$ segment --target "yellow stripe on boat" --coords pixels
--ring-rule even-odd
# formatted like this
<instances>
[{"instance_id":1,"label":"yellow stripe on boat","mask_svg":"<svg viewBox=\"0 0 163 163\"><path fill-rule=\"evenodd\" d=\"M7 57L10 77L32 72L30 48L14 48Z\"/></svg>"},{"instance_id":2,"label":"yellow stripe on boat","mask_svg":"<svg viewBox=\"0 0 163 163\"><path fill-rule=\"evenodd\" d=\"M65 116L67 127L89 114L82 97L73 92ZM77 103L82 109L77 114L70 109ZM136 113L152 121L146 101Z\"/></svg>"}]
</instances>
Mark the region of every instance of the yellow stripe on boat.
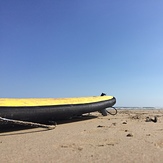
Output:
<instances>
[{"instance_id":1,"label":"yellow stripe on boat","mask_svg":"<svg viewBox=\"0 0 163 163\"><path fill-rule=\"evenodd\" d=\"M95 96L93 97L87 97L69 98L21 98L23 99L17 98L0 98L0 107L20 107L37 106L51 106L62 105L79 104L85 104L99 102L113 99L113 96Z\"/></svg>"}]
</instances>

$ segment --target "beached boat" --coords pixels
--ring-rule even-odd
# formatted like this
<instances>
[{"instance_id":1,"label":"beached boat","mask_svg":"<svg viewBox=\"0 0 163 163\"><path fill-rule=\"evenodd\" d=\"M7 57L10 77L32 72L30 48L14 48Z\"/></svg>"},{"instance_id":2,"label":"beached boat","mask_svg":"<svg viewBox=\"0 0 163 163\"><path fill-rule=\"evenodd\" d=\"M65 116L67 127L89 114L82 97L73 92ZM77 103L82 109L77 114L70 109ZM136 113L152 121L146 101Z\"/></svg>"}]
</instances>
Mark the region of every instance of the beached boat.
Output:
<instances>
[{"instance_id":1,"label":"beached boat","mask_svg":"<svg viewBox=\"0 0 163 163\"><path fill-rule=\"evenodd\" d=\"M64 119L69 119L69 118L87 113L98 111L105 115L106 113L105 109L109 107L112 107L116 102L116 101L115 97L111 96L94 96L92 97L68 98L36 98L22 99L4 98L0 98L0 117L10 119L17 120L34 122L53 121Z\"/></svg>"}]
</instances>

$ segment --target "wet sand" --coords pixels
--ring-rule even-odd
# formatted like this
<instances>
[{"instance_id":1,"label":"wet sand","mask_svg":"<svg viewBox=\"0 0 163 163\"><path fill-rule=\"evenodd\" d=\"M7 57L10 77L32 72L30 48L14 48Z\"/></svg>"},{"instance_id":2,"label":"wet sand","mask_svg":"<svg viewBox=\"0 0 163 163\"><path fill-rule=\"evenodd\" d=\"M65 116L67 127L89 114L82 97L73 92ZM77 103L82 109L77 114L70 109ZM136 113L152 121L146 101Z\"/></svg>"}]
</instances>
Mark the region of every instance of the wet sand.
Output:
<instances>
[{"instance_id":1,"label":"wet sand","mask_svg":"<svg viewBox=\"0 0 163 163\"><path fill-rule=\"evenodd\" d=\"M109 115L105 117L102 116L97 112L85 117L65 122L60 122L54 130L48 130L40 128L18 128L14 128L12 131L8 129L0 129L0 161L3 163L15 163L30 162L36 163L51 162L59 163L74 162L72 163L80 162L82 163L95 162L129 163L133 162L137 163L141 162L146 163L162 163L163 157L163 110L147 110L118 110L118 114L114 116ZM149 119L154 120L154 117L157 117L157 122L154 122Z\"/></svg>"}]
</instances>

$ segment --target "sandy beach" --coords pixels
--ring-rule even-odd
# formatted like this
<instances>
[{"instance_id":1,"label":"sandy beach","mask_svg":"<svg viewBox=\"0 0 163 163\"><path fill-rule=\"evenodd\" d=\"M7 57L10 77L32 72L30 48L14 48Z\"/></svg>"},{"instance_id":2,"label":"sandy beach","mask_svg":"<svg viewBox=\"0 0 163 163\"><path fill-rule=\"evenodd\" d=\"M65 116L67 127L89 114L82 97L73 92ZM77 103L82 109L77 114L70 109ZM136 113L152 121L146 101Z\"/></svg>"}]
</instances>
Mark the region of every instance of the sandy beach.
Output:
<instances>
[{"instance_id":1,"label":"sandy beach","mask_svg":"<svg viewBox=\"0 0 163 163\"><path fill-rule=\"evenodd\" d=\"M137 163L141 162L146 163L162 163L163 157L163 110L145 110L118 110L118 114L114 116L109 115L104 117L99 112L92 113L83 117L69 121L59 122L55 129L51 130L48 130L40 128L31 128L27 129L21 128L16 128L11 130L7 129L0 130L0 159L2 163L8 163L37 162L41 163L46 162L53 162L57 163L61 162L65 163L70 162L76 163L77 162L85 163L90 162L132 163ZM157 118L157 122L153 122L155 116Z\"/></svg>"}]
</instances>

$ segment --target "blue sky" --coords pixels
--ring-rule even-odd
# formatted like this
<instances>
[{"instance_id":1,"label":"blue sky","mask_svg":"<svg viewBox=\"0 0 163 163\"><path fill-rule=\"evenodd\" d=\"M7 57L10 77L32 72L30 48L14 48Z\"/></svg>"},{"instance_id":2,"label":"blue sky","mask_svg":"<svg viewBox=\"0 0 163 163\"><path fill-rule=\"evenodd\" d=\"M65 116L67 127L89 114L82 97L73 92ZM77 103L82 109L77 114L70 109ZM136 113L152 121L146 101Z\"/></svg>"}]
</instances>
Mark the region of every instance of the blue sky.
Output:
<instances>
[{"instance_id":1,"label":"blue sky","mask_svg":"<svg viewBox=\"0 0 163 163\"><path fill-rule=\"evenodd\" d=\"M74 97L99 95L104 92L117 98L117 102L116 106L148 106L163 107L163 8L163 0L118 0L114 1L110 0L30 0L0 0L0 97L14 97L18 98L25 97Z\"/></svg>"}]
</instances>

